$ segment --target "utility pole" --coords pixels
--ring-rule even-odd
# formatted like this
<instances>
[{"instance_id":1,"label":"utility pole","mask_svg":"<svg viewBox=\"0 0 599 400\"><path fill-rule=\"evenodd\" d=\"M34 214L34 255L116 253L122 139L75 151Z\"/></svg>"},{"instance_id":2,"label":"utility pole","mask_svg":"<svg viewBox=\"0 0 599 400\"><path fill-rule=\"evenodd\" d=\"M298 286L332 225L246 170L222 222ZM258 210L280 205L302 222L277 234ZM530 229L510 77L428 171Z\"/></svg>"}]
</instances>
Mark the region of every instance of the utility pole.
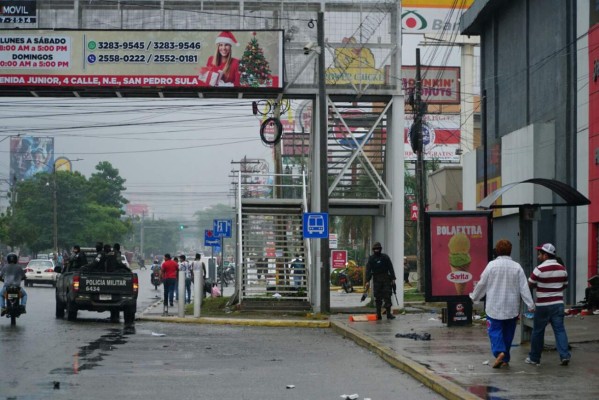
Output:
<instances>
[{"instance_id":1,"label":"utility pole","mask_svg":"<svg viewBox=\"0 0 599 400\"><path fill-rule=\"evenodd\" d=\"M425 255L424 242L425 244L424 214L426 209L425 192L425 179L426 177L424 163L423 122L423 117L426 111L426 104L422 102L421 93L422 89L420 57L420 49L416 48L416 80L413 107L415 113L414 118L414 123L410 132L412 147L417 155L415 173L417 189L418 218L417 223L417 272L419 277L418 284L418 288L419 292L423 293L425 289L425 277L424 271Z\"/></svg>"},{"instance_id":2,"label":"utility pole","mask_svg":"<svg viewBox=\"0 0 599 400\"><path fill-rule=\"evenodd\" d=\"M318 61L319 112L319 116L320 172L320 213L329 213L328 173L328 111L325 76L325 56L324 23L324 12L318 12L317 31L317 39L320 50ZM330 273L329 250L329 242L328 231L326 233L328 237L321 239L321 262L322 266L321 273L321 311L326 313L330 312Z\"/></svg>"},{"instance_id":3,"label":"utility pole","mask_svg":"<svg viewBox=\"0 0 599 400\"><path fill-rule=\"evenodd\" d=\"M58 223L57 202L57 189L56 170L56 166L54 162L53 167L53 246L55 255L58 256Z\"/></svg>"},{"instance_id":4,"label":"utility pole","mask_svg":"<svg viewBox=\"0 0 599 400\"><path fill-rule=\"evenodd\" d=\"M144 251L145 229L144 225L145 219L145 211L142 211L141 219L140 224L140 256L145 257L144 253L145 249Z\"/></svg>"}]
</instances>

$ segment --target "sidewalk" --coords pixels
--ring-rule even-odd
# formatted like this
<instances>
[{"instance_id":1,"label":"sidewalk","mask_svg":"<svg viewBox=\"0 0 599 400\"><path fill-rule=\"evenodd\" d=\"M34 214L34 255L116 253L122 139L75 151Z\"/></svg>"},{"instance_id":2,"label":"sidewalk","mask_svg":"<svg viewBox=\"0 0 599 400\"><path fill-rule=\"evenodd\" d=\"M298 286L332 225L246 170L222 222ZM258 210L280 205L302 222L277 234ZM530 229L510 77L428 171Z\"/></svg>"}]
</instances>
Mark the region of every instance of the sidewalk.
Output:
<instances>
[{"instance_id":1,"label":"sidewalk","mask_svg":"<svg viewBox=\"0 0 599 400\"><path fill-rule=\"evenodd\" d=\"M544 351L540 366L534 366L523 363L529 349L529 343L522 346L515 344L511 350L512 359L508 368L494 369L485 323L480 321L466 327L448 327L441 322L440 310L429 310L407 307L412 312L398 316L392 321L349 322L350 312L361 313L369 310L357 306L356 300L351 300L352 307L343 308L344 313L334 313L328 321L323 321L286 317L274 319L220 318L177 318L176 306L170 309L171 316L163 317L161 304L142 313L141 320L152 320L193 323L329 328L377 354L391 365L409 374L448 399L491 399L495 400L508 399L599 399L599 315L566 317L566 326L571 346L572 358L570 366L559 366L559 357L554 349ZM425 341L395 337L399 333L430 333L431 341ZM553 347L554 342L552 329L547 327L545 348ZM519 326L514 343L519 343ZM331 304L332 310L337 311L332 300Z\"/></svg>"}]
</instances>

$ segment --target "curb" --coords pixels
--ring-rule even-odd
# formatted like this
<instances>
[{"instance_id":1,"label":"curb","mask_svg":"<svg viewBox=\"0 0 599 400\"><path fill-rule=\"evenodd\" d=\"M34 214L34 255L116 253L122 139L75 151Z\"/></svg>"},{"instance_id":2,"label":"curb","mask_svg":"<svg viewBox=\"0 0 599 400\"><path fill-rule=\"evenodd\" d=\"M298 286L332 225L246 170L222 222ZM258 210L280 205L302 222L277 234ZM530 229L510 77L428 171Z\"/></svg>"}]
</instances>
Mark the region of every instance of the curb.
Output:
<instances>
[{"instance_id":1,"label":"curb","mask_svg":"<svg viewBox=\"0 0 599 400\"><path fill-rule=\"evenodd\" d=\"M477 396L449 380L439 376L424 366L416 362L397 353L389 347L385 346L379 344L360 332L344 324L332 321L331 326L332 330L337 333L352 340L362 347L366 348L376 354L389 364L403 371L422 383L437 393L450 400L480 400L480 397Z\"/></svg>"},{"instance_id":2,"label":"curb","mask_svg":"<svg viewBox=\"0 0 599 400\"><path fill-rule=\"evenodd\" d=\"M145 321L166 322L178 323L197 324L220 325L251 326L276 327L291 327L314 328L331 328L331 322L327 320L318 321L304 320L281 320L259 319L222 318L202 317L197 318L193 317L181 318L182 317L145 316L141 315L137 320Z\"/></svg>"}]
</instances>

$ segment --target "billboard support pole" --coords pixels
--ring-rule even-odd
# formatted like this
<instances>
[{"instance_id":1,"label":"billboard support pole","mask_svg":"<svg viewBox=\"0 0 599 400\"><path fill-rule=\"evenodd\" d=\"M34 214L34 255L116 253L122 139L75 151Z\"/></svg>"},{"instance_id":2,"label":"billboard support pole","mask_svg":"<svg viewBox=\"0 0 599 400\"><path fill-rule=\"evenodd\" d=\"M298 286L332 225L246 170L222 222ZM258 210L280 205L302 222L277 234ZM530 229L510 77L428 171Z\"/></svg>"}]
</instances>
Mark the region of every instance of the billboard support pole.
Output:
<instances>
[{"instance_id":1,"label":"billboard support pole","mask_svg":"<svg viewBox=\"0 0 599 400\"><path fill-rule=\"evenodd\" d=\"M325 51L324 28L324 12L319 11L317 24L318 46L320 50L318 61L319 112L320 174L320 212L324 213L328 213L329 209L328 178L328 114L325 74ZM330 313L330 273L329 250L329 242L328 231L326 237L321 239L321 300L321 312L326 313Z\"/></svg>"}]
</instances>

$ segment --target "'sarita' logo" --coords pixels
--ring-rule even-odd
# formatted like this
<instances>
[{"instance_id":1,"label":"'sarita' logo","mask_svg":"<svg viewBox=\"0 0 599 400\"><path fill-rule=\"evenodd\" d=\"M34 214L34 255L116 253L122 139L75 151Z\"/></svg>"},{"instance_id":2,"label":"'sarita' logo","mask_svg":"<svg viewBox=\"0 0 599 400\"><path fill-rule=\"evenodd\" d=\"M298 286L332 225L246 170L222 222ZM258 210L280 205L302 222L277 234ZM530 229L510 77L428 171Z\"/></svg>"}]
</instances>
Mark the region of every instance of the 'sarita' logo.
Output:
<instances>
[{"instance_id":1,"label":"'sarita' logo","mask_svg":"<svg viewBox=\"0 0 599 400\"><path fill-rule=\"evenodd\" d=\"M402 14L402 28L409 30L422 30L426 29L428 25L426 19L420 14L414 10L408 10Z\"/></svg>"}]
</instances>

